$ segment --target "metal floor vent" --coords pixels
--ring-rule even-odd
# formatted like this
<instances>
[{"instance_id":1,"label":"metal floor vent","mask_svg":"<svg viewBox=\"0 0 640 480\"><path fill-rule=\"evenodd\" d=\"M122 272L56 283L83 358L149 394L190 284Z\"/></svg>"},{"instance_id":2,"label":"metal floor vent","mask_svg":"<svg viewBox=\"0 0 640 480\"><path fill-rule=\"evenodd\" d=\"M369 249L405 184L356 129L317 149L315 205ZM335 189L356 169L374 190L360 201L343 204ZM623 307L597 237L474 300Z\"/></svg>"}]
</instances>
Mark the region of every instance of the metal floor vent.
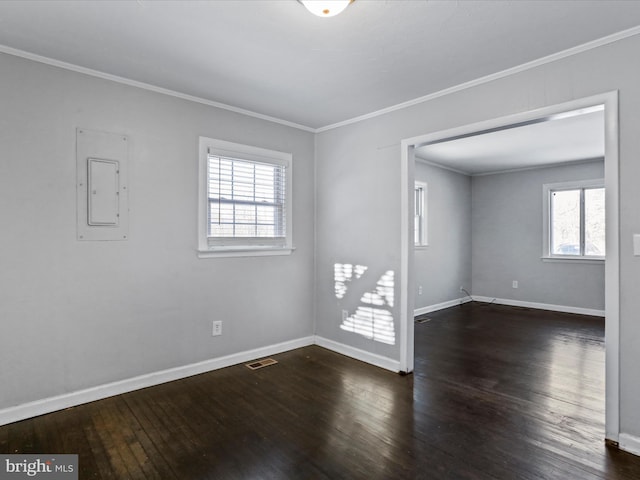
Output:
<instances>
[{"instance_id":1,"label":"metal floor vent","mask_svg":"<svg viewBox=\"0 0 640 480\"><path fill-rule=\"evenodd\" d=\"M267 366L273 365L278 363L277 361L271 358L267 358L268 359L259 360L245 365L250 369L252 370L256 370Z\"/></svg>"}]
</instances>

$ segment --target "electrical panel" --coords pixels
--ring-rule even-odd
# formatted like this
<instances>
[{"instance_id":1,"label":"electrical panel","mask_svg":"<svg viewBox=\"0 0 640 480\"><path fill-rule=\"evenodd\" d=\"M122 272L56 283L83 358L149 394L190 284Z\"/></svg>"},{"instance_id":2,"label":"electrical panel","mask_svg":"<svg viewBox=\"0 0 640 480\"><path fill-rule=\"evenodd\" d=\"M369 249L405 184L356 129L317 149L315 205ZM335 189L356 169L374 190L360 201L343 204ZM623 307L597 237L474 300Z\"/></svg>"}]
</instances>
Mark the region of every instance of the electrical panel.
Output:
<instances>
[{"instance_id":1,"label":"electrical panel","mask_svg":"<svg viewBox=\"0 0 640 480\"><path fill-rule=\"evenodd\" d=\"M128 236L128 197L127 166L128 160L128 138L124 135L95 131L79 128L76 132L77 209L77 239L85 241L116 240L126 240Z\"/></svg>"}]
</instances>

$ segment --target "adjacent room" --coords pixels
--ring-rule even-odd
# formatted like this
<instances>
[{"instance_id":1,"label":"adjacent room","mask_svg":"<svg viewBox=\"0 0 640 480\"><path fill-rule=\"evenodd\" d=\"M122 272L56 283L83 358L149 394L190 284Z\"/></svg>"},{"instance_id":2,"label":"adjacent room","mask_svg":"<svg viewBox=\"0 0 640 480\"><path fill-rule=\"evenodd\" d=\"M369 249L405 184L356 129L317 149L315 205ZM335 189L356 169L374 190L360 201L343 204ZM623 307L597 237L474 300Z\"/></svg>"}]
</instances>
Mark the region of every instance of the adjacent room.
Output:
<instances>
[{"instance_id":1,"label":"adjacent room","mask_svg":"<svg viewBox=\"0 0 640 480\"><path fill-rule=\"evenodd\" d=\"M4 225L0 251L0 478L29 478L54 472L62 478L171 479L417 479L637 479L640 475L640 382L638 378L640 251L640 145L636 131L640 125L640 1L561 1L335 0L328 3L302 0L124 1L0 1L0 216Z\"/></svg>"},{"instance_id":2,"label":"adjacent room","mask_svg":"<svg viewBox=\"0 0 640 480\"><path fill-rule=\"evenodd\" d=\"M463 136L432 141L415 149L416 211L414 253L415 271L416 315L455 305L462 301L477 300L604 316L604 266L606 245L605 232L604 176L605 136L604 109L602 105L488 131L472 132ZM565 205L558 202L568 194L572 200ZM522 286L520 277L526 278Z\"/></svg>"}]
</instances>

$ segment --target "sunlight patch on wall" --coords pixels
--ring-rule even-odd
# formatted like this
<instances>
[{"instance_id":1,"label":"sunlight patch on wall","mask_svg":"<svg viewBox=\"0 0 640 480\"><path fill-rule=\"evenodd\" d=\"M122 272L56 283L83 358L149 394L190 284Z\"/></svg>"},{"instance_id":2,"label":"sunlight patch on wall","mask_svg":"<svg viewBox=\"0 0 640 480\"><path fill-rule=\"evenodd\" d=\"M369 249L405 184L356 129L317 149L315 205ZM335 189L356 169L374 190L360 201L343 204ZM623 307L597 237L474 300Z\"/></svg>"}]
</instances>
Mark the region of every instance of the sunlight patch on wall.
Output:
<instances>
[{"instance_id":1,"label":"sunlight patch on wall","mask_svg":"<svg viewBox=\"0 0 640 480\"><path fill-rule=\"evenodd\" d=\"M362 335L366 338L370 339L383 343L393 345L395 344L395 334L393 318L392 314L388 310L377 308L358 306L354 314L347 317L340 327L341 329Z\"/></svg>"},{"instance_id":2,"label":"sunlight patch on wall","mask_svg":"<svg viewBox=\"0 0 640 480\"><path fill-rule=\"evenodd\" d=\"M377 305L387 305L393 308L394 300L394 272L390 270L381 276L377 283L375 291L365 293L361 299L362 303Z\"/></svg>"},{"instance_id":3,"label":"sunlight patch on wall","mask_svg":"<svg viewBox=\"0 0 640 480\"><path fill-rule=\"evenodd\" d=\"M342 299L346 294L348 287L348 285L354 277L359 280L366 271L367 266L337 263L334 266L334 274L335 294L338 299Z\"/></svg>"},{"instance_id":4,"label":"sunlight patch on wall","mask_svg":"<svg viewBox=\"0 0 640 480\"><path fill-rule=\"evenodd\" d=\"M395 332L394 319L390 310L383 307L394 307L394 271L388 269L378 280L373 290L366 291L361 297L360 304L354 313L343 318L341 329L361 335L368 339L391 345L395 345ZM360 279L367 270L367 266L346 264L334 264L335 295L339 300L346 296L350 282L354 279Z\"/></svg>"}]
</instances>

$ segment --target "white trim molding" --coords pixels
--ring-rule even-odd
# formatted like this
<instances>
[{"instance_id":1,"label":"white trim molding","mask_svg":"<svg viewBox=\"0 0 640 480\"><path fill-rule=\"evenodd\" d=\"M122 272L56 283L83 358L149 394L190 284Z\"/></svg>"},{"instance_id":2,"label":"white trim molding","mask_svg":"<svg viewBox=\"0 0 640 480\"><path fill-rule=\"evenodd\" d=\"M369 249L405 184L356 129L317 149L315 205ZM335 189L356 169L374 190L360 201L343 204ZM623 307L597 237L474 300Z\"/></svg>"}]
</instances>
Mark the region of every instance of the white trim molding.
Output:
<instances>
[{"instance_id":1,"label":"white trim molding","mask_svg":"<svg viewBox=\"0 0 640 480\"><path fill-rule=\"evenodd\" d=\"M314 344L314 336L309 336L272 345L169 369L138 376L127 379L47 398L0 410L0 426L25 419L117 395L219 369Z\"/></svg>"},{"instance_id":2,"label":"white trim molding","mask_svg":"<svg viewBox=\"0 0 640 480\"><path fill-rule=\"evenodd\" d=\"M393 359L372 353L318 336L309 336L207 360L187 365L150 373L77 391L38 400L11 407L0 409L0 426L41 415L145 388L154 386L192 376L251 361L257 359L312 345L316 345L352 358L396 373L400 371L399 362Z\"/></svg>"},{"instance_id":3,"label":"white trim molding","mask_svg":"<svg viewBox=\"0 0 640 480\"><path fill-rule=\"evenodd\" d=\"M502 305L528 308L576 314L596 316L601 317L605 317L605 311L603 310L551 304L540 303L509 299L472 295L472 300L485 303L492 303Z\"/></svg>"},{"instance_id":4,"label":"white trim molding","mask_svg":"<svg viewBox=\"0 0 640 480\"><path fill-rule=\"evenodd\" d=\"M315 133L316 129L296 123L227 104L191 95L143 82L138 81L77 65L6 46L0 44L0 53L11 55L55 67L98 78L138 88L157 93L182 99L188 101L205 105L290 127L309 132Z\"/></svg>"},{"instance_id":5,"label":"white trim molding","mask_svg":"<svg viewBox=\"0 0 640 480\"><path fill-rule=\"evenodd\" d=\"M423 307L418 308L414 310L414 316L417 316L433 312L467 303L473 301L472 297L466 296L462 297L448 301Z\"/></svg>"},{"instance_id":6,"label":"white trim molding","mask_svg":"<svg viewBox=\"0 0 640 480\"><path fill-rule=\"evenodd\" d=\"M400 365L398 361L393 359L376 354L325 338L316 335L315 340L315 344L319 346L360 361L397 373L400 371Z\"/></svg>"},{"instance_id":7,"label":"white trim molding","mask_svg":"<svg viewBox=\"0 0 640 480\"><path fill-rule=\"evenodd\" d=\"M322 132L348 125L357 123L389 113L416 105L460 91L484 84L544 65L606 45L640 34L640 25L626 30L582 44L554 54L534 60L530 62L482 77L420 97L395 105L316 129L316 133Z\"/></svg>"},{"instance_id":8,"label":"white trim molding","mask_svg":"<svg viewBox=\"0 0 640 480\"><path fill-rule=\"evenodd\" d=\"M635 455L640 456L640 437L625 433L620 433L618 445L619 449L624 451Z\"/></svg>"},{"instance_id":9,"label":"white trim molding","mask_svg":"<svg viewBox=\"0 0 640 480\"><path fill-rule=\"evenodd\" d=\"M0 52L83 74L131 86L166 95L222 109L294 128L313 133L319 133L363 121L417 105L425 102L502 78L606 45L640 34L640 25L626 30L609 35L527 63L457 85L423 96L349 119L317 128L315 128L241 108L168 89L154 85L118 76L54 59L0 44Z\"/></svg>"}]
</instances>

